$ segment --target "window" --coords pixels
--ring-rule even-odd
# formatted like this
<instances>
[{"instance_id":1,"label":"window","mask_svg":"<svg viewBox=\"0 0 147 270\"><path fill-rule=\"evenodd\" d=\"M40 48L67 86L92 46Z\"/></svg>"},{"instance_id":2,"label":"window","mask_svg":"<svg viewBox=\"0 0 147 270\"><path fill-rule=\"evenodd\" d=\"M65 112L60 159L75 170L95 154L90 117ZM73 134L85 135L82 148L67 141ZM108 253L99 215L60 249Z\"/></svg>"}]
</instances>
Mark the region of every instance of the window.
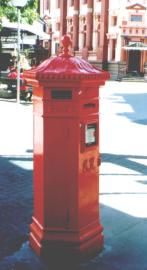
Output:
<instances>
[{"instance_id":1,"label":"window","mask_svg":"<svg viewBox=\"0 0 147 270\"><path fill-rule=\"evenodd\" d=\"M117 16L112 16L112 26L116 26L117 24Z\"/></svg>"},{"instance_id":2,"label":"window","mask_svg":"<svg viewBox=\"0 0 147 270\"><path fill-rule=\"evenodd\" d=\"M127 21L125 20L123 20L122 23L122 25L127 25Z\"/></svg>"},{"instance_id":3,"label":"window","mask_svg":"<svg viewBox=\"0 0 147 270\"><path fill-rule=\"evenodd\" d=\"M60 29L60 22L58 23L56 23L56 28L55 26L56 31L59 31Z\"/></svg>"},{"instance_id":4,"label":"window","mask_svg":"<svg viewBox=\"0 0 147 270\"><path fill-rule=\"evenodd\" d=\"M98 32L97 35L97 44L99 48L100 45L100 32Z\"/></svg>"},{"instance_id":5,"label":"window","mask_svg":"<svg viewBox=\"0 0 147 270\"><path fill-rule=\"evenodd\" d=\"M116 44L116 40L114 39L112 39L112 60L115 60L115 56Z\"/></svg>"},{"instance_id":6,"label":"window","mask_svg":"<svg viewBox=\"0 0 147 270\"><path fill-rule=\"evenodd\" d=\"M131 21L136 22L142 22L142 15L131 15Z\"/></svg>"},{"instance_id":7,"label":"window","mask_svg":"<svg viewBox=\"0 0 147 270\"><path fill-rule=\"evenodd\" d=\"M57 54L59 47L59 43L55 43L55 53Z\"/></svg>"}]
</instances>

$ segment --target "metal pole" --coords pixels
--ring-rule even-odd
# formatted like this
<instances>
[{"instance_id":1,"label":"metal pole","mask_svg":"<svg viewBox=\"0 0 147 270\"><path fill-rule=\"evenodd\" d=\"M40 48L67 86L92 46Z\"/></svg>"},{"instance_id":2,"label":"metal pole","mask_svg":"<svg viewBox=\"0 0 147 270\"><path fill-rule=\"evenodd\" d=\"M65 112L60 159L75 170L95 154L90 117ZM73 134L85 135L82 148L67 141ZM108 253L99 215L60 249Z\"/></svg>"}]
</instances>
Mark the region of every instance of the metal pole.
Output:
<instances>
[{"instance_id":1,"label":"metal pole","mask_svg":"<svg viewBox=\"0 0 147 270\"><path fill-rule=\"evenodd\" d=\"M20 17L21 17L20 13L20 9L21 8L17 7L18 19L18 34L17 49L17 103L20 103Z\"/></svg>"}]
</instances>

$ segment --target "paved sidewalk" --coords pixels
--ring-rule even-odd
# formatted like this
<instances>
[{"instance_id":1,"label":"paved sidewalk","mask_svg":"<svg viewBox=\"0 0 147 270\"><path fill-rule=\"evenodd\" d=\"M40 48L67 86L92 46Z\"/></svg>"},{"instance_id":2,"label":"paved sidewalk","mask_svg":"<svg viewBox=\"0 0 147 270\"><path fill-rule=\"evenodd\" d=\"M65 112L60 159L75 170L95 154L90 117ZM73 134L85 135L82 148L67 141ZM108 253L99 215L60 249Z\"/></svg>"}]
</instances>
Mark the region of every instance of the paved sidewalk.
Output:
<instances>
[{"instance_id":1,"label":"paved sidewalk","mask_svg":"<svg viewBox=\"0 0 147 270\"><path fill-rule=\"evenodd\" d=\"M105 87L101 91L100 112L101 110L100 121L100 144L102 156L102 161L100 181L101 220L104 227L105 243L105 247L98 261L100 263L97 269L114 270L147 270L147 260L146 256L147 238L147 209L146 205L147 199L147 149L146 145L147 131L147 108L146 104L147 98L147 88L146 84L140 83L131 83L107 82Z\"/></svg>"},{"instance_id":2,"label":"paved sidewalk","mask_svg":"<svg viewBox=\"0 0 147 270\"><path fill-rule=\"evenodd\" d=\"M105 243L103 251L94 258L77 266L69 265L66 270L147 270L147 260L146 256L147 240L147 209L146 205L147 199L147 149L146 145L147 131L147 91L145 83L127 83L108 81L105 86L100 89L100 149L102 160L100 168L100 206L101 222L104 228L104 233ZM32 105L28 103L17 104L12 100L0 100L0 121L1 125L0 140L0 218L0 270L55 270L54 265L45 265L34 253L30 248L28 243L29 225L30 224L33 210L33 188L32 183L33 161L32 153L33 149L33 124ZM61 265L55 269L63 269ZM55 257L55 262L59 259Z\"/></svg>"}]
</instances>

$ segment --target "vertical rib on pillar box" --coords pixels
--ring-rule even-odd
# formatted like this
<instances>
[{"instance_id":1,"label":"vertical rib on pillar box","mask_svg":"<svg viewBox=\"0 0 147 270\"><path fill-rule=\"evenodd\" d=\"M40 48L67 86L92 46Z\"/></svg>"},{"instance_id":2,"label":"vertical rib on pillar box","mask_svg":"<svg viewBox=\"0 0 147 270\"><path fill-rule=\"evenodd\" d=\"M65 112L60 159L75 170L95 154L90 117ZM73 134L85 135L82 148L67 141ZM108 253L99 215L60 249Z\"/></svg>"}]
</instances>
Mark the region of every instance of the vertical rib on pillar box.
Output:
<instances>
[{"instance_id":1,"label":"vertical rib on pillar box","mask_svg":"<svg viewBox=\"0 0 147 270\"><path fill-rule=\"evenodd\" d=\"M25 72L25 79L33 85L34 117L34 209L33 220L30 229L30 244L38 255L44 255L50 257L54 254L66 259L70 258L79 259L96 254L103 246L103 230L99 218L99 196L98 192L99 178L99 145L98 132L99 128L98 111L99 107L98 102L98 90L100 85L104 85L105 80L109 78L109 74L98 69L82 59L71 56L68 51L68 47L71 43L69 36L64 36L62 40L64 51L62 55L48 59L34 69Z\"/></svg>"}]
</instances>

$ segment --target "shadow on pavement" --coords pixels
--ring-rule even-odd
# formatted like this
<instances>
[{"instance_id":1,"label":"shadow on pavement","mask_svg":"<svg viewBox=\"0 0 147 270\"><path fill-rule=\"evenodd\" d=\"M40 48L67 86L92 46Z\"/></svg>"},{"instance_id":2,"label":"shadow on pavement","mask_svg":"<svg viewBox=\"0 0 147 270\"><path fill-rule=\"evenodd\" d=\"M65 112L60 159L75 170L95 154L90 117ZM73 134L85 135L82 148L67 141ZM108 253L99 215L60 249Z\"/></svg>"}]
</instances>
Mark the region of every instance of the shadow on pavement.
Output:
<instances>
[{"instance_id":1,"label":"shadow on pavement","mask_svg":"<svg viewBox=\"0 0 147 270\"><path fill-rule=\"evenodd\" d=\"M127 93L122 93L118 94L118 93L113 95L114 99L113 103L114 102L121 103L126 103L130 105L132 109L132 112L126 112L118 113L117 115L125 116L126 117L133 122L139 124L143 125L147 125L147 111L146 107L147 93L132 93L125 94ZM118 101L118 97L123 97L123 99L122 101ZM117 97L117 99L115 102L115 97Z\"/></svg>"},{"instance_id":2,"label":"shadow on pavement","mask_svg":"<svg viewBox=\"0 0 147 270\"><path fill-rule=\"evenodd\" d=\"M0 226L0 259L1 259L11 254L20 248L23 242L24 242L28 239L29 225L31 221L32 213L33 200L32 187L32 157L20 156L5 156L7 157L0 156L0 218L1 221Z\"/></svg>"},{"instance_id":3,"label":"shadow on pavement","mask_svg":"<svg viewBox=\"0 0 147 270\"><path fill-rule=\"evenodd\" d=\"M104 234L105 244L102 252L92 259L79 264L63 262L65 263L63 265L59 264L57 255L53 258L53 264L43 262L37 257L29 246L28 240L29 228L31 221L33 206L32 175L32 157L28 156L0 156L0 210L0 264L0 270L57 270L61 269L68 270L120 270L124 269L131 270L136 270L145 269L146 263L146 251L147 241L145 236L146 232L147 219L134 217L125 213L101 204L100 210L101 216L101 222L104 227ZM120 155L118 160L118 155L102 154L103 161L112 160L114 163L134 169L138 170L138 172L146 172L146 167L142 165L138 164L136 169L136 162L129 162L128 158L147 158L140 156L126 156Z\"/></svg>"},{"instance_id":4,"label":"shadow on pavement","mask_svg":"<svg viewBox=\"0 0 147 270\"><path fill-rule=\"evenodd\" d=\"M147 166L137 161L141 160L145 160L147 164L147 156L135 155L120 155L108 153L102 153L101 156L102 162L107 162L124 167L131 170L136 171L142 174L147 175Z\"/></svg>"}]
</instances>

